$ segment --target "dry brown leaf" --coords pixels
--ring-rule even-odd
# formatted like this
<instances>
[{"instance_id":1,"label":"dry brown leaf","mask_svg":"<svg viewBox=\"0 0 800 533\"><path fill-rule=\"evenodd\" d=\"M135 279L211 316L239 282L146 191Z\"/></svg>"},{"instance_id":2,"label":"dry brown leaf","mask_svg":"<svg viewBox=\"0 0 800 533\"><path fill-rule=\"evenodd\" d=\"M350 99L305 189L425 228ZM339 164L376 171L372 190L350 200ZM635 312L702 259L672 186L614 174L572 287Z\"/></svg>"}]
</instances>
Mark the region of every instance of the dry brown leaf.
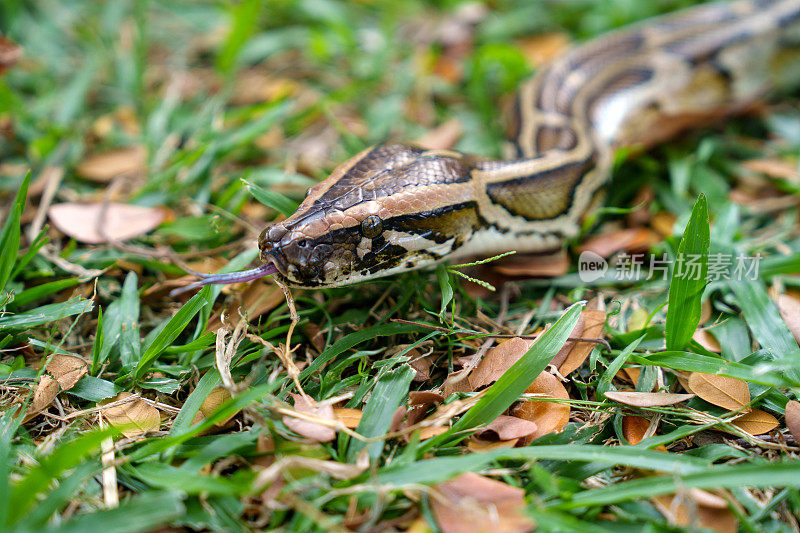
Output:
<instances>
[{"instance_id":1,"label":"dry brown leaf","mask_svg":"<svg viewBox=\"0 0 800 533\"><path fill-rule=\"evenodd\" d=\"M735 410L740 408L750 402L750 394L748 386L746 382L742 380L713 374L709 374L693 372L689 375L688 384L690 391L709 403L722 407L729 410Z\"/></svg>"},{"instance_id":2,"label":"dry brown leaf","mask_svg":"<svg viewBox=\"0 0 800 533\"><path fill-rule=\"evenodd\" d=\"M81 177L97 182L106 183L119 176L132 176L141 174L145 171L146 153L145 147L140 146L133 146L90 156L85 159L77 166L76 171Z\"/></svg>"},{"instance_id":3,"label":"dry brown leaf","mask_svg":"<svg viewBox=\"0 0 800 533\"><path fill-rule=\"evenodd\" d=\"M504 440L485 440L473 435L467 442L467 448L469 451L478 453L503 448L514 448L520 441L520 439Z\"/></svg>"},{"instance_id":4,"label":"dry brown leaf","mask_svg":"<svg viewBox=\"0 0 800 533\"><path fill-rule=\"evenodd\" d=\"M771 414L761 410L755 409L742 415L732 422L733 425L752 435L759 435L767 433L778 427L779 421Z\"/></svg>"},{"instance_id":5,"label":"dry brown leaf","mask_svg":"<svg viewBox=\"0 0 800 533\"><path fill-rule=\"evenodd\" d=\"M581 367L593 349L597 344L593 342L583 341L570 341L558 352L557 356L553 359L552 364L557 365L562 376L566 376ZM580 330L574 329L571 336L574 338L580 338L591 339L595 338L602 339L606 315L605 311L594 309L584 309L581 313L578 324L582 326ZM562 362L557 362L566 348L567 353Z\"/></svg>"},{"instance_id":6,"label":"dry brown leaf","mask_svg":"<svg viewBox=\"0 0 800 533\"><path fill-rule=\"evenodd\" d=\"M670 212L662 211L655 214L650 221L650 225L660 236L665 237L671 236L673 233L673 228L676 221L676 216Z\"/></svg>"},{"instance_id":7,"label":"dry brown leaf","mask_svg":"<svg viewBox=\"0 0 800 533\"><path fill-rule=\"evenodd\" d=\"M522 53L532 66L537 66L542 65L550 61L563 54L570 46L569 38L567 34L558 32L554 32L530 36L519 39L515 42L516 47Z\"/></svg>"},{"instance_id":8,"label":"dry brown leaf","mask_svg":"<svg viewBox=\"0 0 800 533\"><path fill-rule=\"evenodd\" d=\"M440 426L435 427L424 427L419 430L419 440L426 440L440 435L448 431L449 427Z\"/></svg>"},{"instance_id":9,"label":"dry brown leaf","mask_svg":"<svg viewBox=\"0 0 800 533\"><path fill-rule=\"evenodd\" d=\"M333 428L314 422L291 416L285 415L283 421L285 425L298 434L315 441L320 442L327 442L332 440L336 437L336 433ZM325 420L334 421L335 419L333 407L329 404L319 404L312 399L296 394L292 394L294 401L294 409L299 413L321 419Z\"/></svg>"},{"instance_id":10,"label":"dry brown leaf","mask_svg":"<svg viewBox=\"0 0 800 533\"><path fill-rule=\"evenodd\" d=\"M363 413L360 409L346 408L334 408L334 417L346 427L350 429L354 429L358 427Z\"/></svg>"},{"instance_id":11,"label":"dry brown leaf","mask_svg":"<svg viewBox=\"0 0 800 533\"><path fill-rule=\"evenodd\" d=\"M557 252L549 254L528 254L516 255L509 257L498 263L493 265L493 270L505 276L516 277L555 277L563 275L567 273L571 264L570 258L564 249Z\"/></svg>"},{"instance_id":12,"label":"dry brown leaf","mask_svg":"<svg viewBox=\"0 0 800 533\"><path fill-rule=\"evenodd\" d=\"M645 392L620 391L610 391L605 393L606 397L614 401L627 405L638 407L656 407L673 405L694 398L694 394L661 393Z\"/></svg>"},{"instance_id":13,"label":"dry brown leaf","mask_svg":"<svg viewBox=\"0 0 800 533\"><path fill-rule=\"evenodd\" d=\"M638 383L639 377L641 373L641 367L624 367L614 376L617 378L635 385Z\"/></svg>"},{"instance_id":14,"label":"dry brown leaf","mask_svg":"<svg viewBox=\"0 0 800 533\"><path fill-rule=\"evenodd\" d=\"M535 523L524 513L524 490L468 471L449 481L435 485L436 496L431 499L431 507L436 521L443 533L520 533L532 531Z\"/></svg>"},{"instance_id":15,"label":"dry brown leaf","mask_svg":"<svg viewBox=\"0 0 800 533\"><path fill-rule=\"evenodd\" d=\"M416 144L428 150L448 150L453 148L462 135L463 129L459 118L451 118L418 138L417 137Z\"/></svg>"},{"instance_id":16,"label":"dry brown leaf","mask_svg":"<svg viewBox=\"0 0 800 533\"><path fill-rule=\"evenodd\" d=\"M222 404L230 400L232 397L229 391L223 387L215 387L204 400L200 407L199 413L205 418L207 418L213 414ZM235 413L215 423L216 427L224 427L235 415Z\"/></svg>"},{"instance_id":17,"label":"dry brown leaf","mask_svg":"<svg viewBox=\"0 0 800 533\"><path fill-rule=\"evenodd\" d=\"M522 438L536 433L538 428L534 422L513 416L500 415L476 434L483 440L489 440L493 438L505 441Z\"/></svg>"},{"instance_id":18,"label":"dry brown leaf","mask_svg":"<svg viewBox=\"0 0 800 533\"><path fill-rule=\"evenodd\" d=\"M99 203L89 204L68 202L54 205L48 210L48 215L54 226L66 235L79 241L91 244L105 243L110 239L122 241L141 236L157 227L166 219L167 213L164 209L116 203L109 203L105 205ZM99 232L102 226L103 233Z\"/></svg>"},{"instance_id":19,"label":"dry brown leaf","mask_svg":"<svg viewBox=\"0 0 800 533\"><path fill-rule=\"evenodd\" d=\"M748 170L775 178L783 179L797 183L800 182L800 173L798 170L798 165L796 161L792 162L781 159L773 158L760 158L742 162L741 165Z\"/></svg>"},{"instance_id":20,"label":"dry brown leaf","mask_svg":"<svg viewBox=\"0 0 800 533\"><path fill-rule=\"evenodd\" d=\"M664 495L653 498L654 505L671 524L684 527L692 526L694 530L698 526L710 529L718 533L736 533L738 529L738 521L733 513L726 507L722 509L715 507L709 507L702 505L706 500L702 498L695 499L688 496L695 493L688 491L688 495Z\"/></svg>"},{"instance_id":21,"label":"dry brown leaf","mask_svg":"<svg viewBox=\"0 0 800 533\"><path fill-rule=\"evenodd\" d=\"M138 397L130 401L105 408L101 413L109 424L119 429L124 436L131 438L139 436L158 428L161 420L158 410L142 398ZM122 392L107 403L111 403L132 397L132 393Z\"/></svg>"},{"instance_id":22,"label":"dry brown leaf","mask_svg":"<svg viewBox=\"0 0 800 533\"><path fill-rule=\"evenodd\" d=\"M636 252L643 252L649 250L652 246L660 241L661 237L656 233L648 228L640 227L636 227L613 231L593 237L584 242L579 248L579 252L591 251L607 259L617 252L621 251Z\"/></svg>"},{"instance_id":23,"label":"dry brown leaf","mask_svg":"<svg viewBox=\"0 0 800 533\"><path fill-rule=\"evenodd\" d=\"M468 380L472 390L477 390L496 381L507 370L527 352L533 344L533 340L516 337L504 341L488 351L472 373L469 375Z\"/></svg>"},{"instance_id":24,"label":"dry brown leaf","mask_svg":"<svg viewBox=\"0 0 800 533\"><path fill-rule=\"evenodd\" d=\"M800 443L800 402L791 399L786 405L785 410L785 415L786 425L794 439L798 443Z\"/></svg>"},{"instance_id":25,"label":"dry brown leaf","mask_svg":"<svg viewBox=\"0 0 800 533\"><path fill-rule=\"evenodd\" d=\"M800 343L800 298L794 294L788 293L778 295L775 300L782 318L797 342Z\"/></svg>"},{"instance_id":26,"label":"dry brown leaf","mask_svg":"<svg viewBox=\"0 0 800 533\"><path fill-rule=\"evenodd\" d=\"M427 405L433 405L444 402L445 398L441 395L432 391L411 391L409 394L409 398L408 402L410 406Z\"/></svg>"},{"instance_id":27,"label":"dry brown leaf","mask_svg":"<svg viewBox=\"0 0 800 533\"><path fill-rule=\"evenodd\" d=\"M54 354L50 360L45 371L35 389L32 401L26 417L26 420L48 407L60 392L70 390L88 371L88 363L80 357L68 354Z\"/></svg>"},{"instance_id":28,"label":"dry brown leaf","mask_svg":"<svg viewBox=\"0 0 800 533\"><path fill-rule=\"evenodd\" d=\"M647 431L650 426L650 420L643 417L630 415L623 417L622 423L622 431L624 436L631 445L639 444L644 438Z\"/></svg>"},{"instance_id":29,"label":"dry brown leaf","mask_svg":"<svg viewBox=\"0 0 800 533\"><path fill-rule=\"evenodd\" d=\"M714 337L712 333L705 329L697 329L694 333L692 337L695 341L699 343L702 347L712 352L717 353L721 353L721 348L719 343Z\"/></svg>"},{"instance_id":30,"label":"dry brown leaf","mask_svg":"<svg viewBox=\"0 0 800 533\"><path fill-rule=\"evenodd\" d=\"M570 405L566 403L549 402L537 399L522 402L513 409L511 414L535 423L538 427L536 432L526 440L531 441L549 433L560 432L569 421L570 411ZM530 394L536 394L543 397L568 400L569 396L564 386L558 378L548 372L542 372L525 391Z\"/></svg>"},{"instance_id":31,"label":"dry brown leaf","mask_svg":"<svg viewBox=\"0 0 800 533\"><path fill-rule=\"evenodd\" d=\"M0 76L7 70L16 64L23 55L23 49L16 43L0 35Z\"/></svg>"}]
</instances>

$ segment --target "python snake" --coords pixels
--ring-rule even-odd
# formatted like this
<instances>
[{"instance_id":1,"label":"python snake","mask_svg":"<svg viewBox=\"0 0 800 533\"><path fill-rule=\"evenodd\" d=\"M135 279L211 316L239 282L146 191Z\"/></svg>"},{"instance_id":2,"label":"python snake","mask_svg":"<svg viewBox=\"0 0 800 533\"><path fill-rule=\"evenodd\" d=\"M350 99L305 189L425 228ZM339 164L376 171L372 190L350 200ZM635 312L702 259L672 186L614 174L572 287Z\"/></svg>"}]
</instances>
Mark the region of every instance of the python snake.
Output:
<instances>
[{"instance_id":1,"label":"python snake","mask_svg":"<svg viewBox=\"0 0 800 533\"><path fill-rule=\"evenodd\" d=\"M327 179L312 187L296 212L285 220L268 226L258 238L262 266L240 273L207 276L195 285L244 281L271 274L287 285L303 287L334 287L424 267L456 257L491 255L511 250L530 252L556 249L578 233L582 219L598 201L602 186L609 176L615 150L628 145L650 146L688 128L743 111L772 90L800 85L800 0L746 0L705 4L636 24L576 47L541 70L519 89L511 114L509 158L491 160L453 151L430 151L403 143L370 147L339 166Z\"/></svg>"}]
</instances>

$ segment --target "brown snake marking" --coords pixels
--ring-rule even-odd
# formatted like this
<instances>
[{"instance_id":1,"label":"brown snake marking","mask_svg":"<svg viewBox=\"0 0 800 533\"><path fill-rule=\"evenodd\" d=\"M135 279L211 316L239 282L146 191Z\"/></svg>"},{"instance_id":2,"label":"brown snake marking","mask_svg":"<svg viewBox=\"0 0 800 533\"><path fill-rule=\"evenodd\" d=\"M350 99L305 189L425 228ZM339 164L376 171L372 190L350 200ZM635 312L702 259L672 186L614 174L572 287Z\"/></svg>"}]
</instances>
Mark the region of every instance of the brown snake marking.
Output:
<instances>
[{"instance_id":1,"label":"brown snake marking","mask_svg":"<svg viewBox=\"0 0 800 533\"><path fill-rule=\"evenodd\" d=\"M258 239L263 266L233 275L210 276L198 284L247 280L273 273L286 284L304 287L333 287L427 266L442 260L468 255L489 255L509 250L538 251L560 247L565 238L577 235L580 223L609 174L614 150L622 146L654 144L687 128L739 112L771 90L800 85L800 0L746 0L706 4L636 24L578 46L546 67L520 87L510 118L510 148L507 160L489 160L451 151L427 151L413 146L394 144L369 148L339 166L329 178L311 188L295 214L283 221L267 227Z\"/></svg>"}]
</instances>

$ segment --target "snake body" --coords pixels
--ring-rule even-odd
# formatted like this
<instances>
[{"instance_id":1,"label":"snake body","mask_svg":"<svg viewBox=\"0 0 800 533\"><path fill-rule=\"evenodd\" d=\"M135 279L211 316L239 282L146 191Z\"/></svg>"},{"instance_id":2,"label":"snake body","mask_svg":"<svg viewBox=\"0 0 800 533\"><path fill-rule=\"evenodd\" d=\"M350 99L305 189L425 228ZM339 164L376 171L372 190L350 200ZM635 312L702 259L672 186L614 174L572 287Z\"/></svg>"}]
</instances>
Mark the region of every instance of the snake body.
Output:
<instances>
[{"instance_id":1,"label":"snake body","mask_svg":"<svg viewBox=\"0 0 800 533\"><path fill-rule=\"evenodd\" d=\"M743 111L771 90L800 85L800 0L748 0L705 4L636 24L576 47L540 71L519 89L511 114L508 159L490 160L453 151L430 151L403 143L370 147L339 166L330 177L311 188L295 214L266 228L258 238L263 266L238 274L240 280L272 273L286 284L303 287L334 287L431 265L440 261L463 256L486 256L512 250L523 252L553 250L578 233L582 218L597 202L610 171L615 150L628 145L653 145L687 128Z\"/></svg>"}]
</instances>

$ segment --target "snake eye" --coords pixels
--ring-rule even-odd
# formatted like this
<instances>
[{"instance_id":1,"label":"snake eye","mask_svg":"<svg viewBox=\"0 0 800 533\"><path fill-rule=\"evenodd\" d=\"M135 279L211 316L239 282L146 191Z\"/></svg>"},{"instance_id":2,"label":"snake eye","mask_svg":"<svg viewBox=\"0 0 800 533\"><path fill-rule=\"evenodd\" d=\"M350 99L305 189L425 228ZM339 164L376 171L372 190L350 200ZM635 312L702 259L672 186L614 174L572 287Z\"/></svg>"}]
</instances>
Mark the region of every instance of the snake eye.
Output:
<instances>
[{"instance_id":1,"label":"snake eye","mask_svg":"<svg viewBox=\"0 0 800 533\"><path fill-rule=\"evenodd\" d=\"M362 221L361 226L361 231L364 237L372 239L379 236L382 232L382 222L380 218L375 215L371 215Z\"/></svg>"}]
</instances>

